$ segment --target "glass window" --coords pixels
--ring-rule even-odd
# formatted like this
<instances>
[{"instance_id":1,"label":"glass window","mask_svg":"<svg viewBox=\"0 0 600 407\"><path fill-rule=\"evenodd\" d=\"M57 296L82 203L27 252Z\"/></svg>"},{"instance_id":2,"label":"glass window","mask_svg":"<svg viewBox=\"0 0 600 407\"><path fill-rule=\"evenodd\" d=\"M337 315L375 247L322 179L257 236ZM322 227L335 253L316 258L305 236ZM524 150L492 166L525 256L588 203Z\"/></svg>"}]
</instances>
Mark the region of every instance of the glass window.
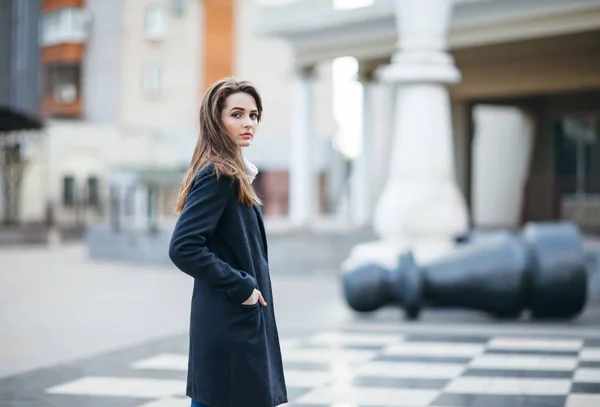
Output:
<instances>
[{"instance_id":1,"label":"glass window","mask_svg":"<svg viewBox=\"0 0 600 407\"><path fill-rule=\"evenodd\" d=\"M562 117L557 123L555 137L555 174L564 186L564 192L582 194L600 192L600 182L595 162L600 158L600 129L598 117L592 113L587 114L572 114Z\"/></svg>"},{"instance_id":2,"label":"glass window","mask_svg":"<svg viewBox=\"0 0 600 407\"><path fill-rule=\"evenodd\" d=\"M81 70L80 65L51 64L46 66L44 72L44 87L45 95L48 96L57 98L64 102L72 103L76 98L80 88L80 80Z\"/></svg>"},{"instance_id":3,"label":"glass window","mask_svg":"<svg viewBox=\"0 0 600 407\"><path fill-rule=\"evenodd\" d=\"M75 180L73 176L64 176L63 181L63 206L68 207L73 207L75 204Z\"/></svg>"},{"instance_id":4,"label":"glass window","mask_svg":"<svg viewBox=\"0 0 600 407\"><path fill-rule=\"evenodd\" d=\"M171 0L171 9L173 14L177 16L181 16L184 15L187 9L187 4L188 0Z\"/></svg>"},{"instance_id":5,"label":"glass window","mask_svg":"<svg viewBox=\"0 0 600 407\"><path fill-rule=\"evenodd\" d=\"M156 63L152 63L144 68L142 80L142 90L145 95L156 95L160 93L162 86L162 68L160 64Z\"/></svg>"},{"instance_id":6,"label":"glass window","mask_svg":"<svg viewBox=\"0 0 600 407\"><path fill-rule=\"evenodd\" d=\"M88 205L96 207L100 205L99 192L99 179L95 176L90 176L87 180L87 201Z\"/></svg>"},{"instance_id":7,"label":"glass window","mask_svg":"<svg viewBox=\"0 0 600 407\"><path fill-rule=\"evenodd\" d=\"M166 32L166 20L165 13L163 7L156 5L151 5L146 8L145 19L145 34L150 37L156 38L163 37Z\"/></svg>"}]
</instances>

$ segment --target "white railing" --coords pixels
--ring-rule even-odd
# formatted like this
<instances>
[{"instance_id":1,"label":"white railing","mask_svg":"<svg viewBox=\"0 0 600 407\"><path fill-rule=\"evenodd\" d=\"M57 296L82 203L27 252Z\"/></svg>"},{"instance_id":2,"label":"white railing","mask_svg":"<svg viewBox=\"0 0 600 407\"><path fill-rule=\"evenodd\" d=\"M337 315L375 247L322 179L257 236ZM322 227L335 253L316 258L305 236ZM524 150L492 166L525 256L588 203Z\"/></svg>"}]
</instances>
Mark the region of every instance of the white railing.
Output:
<instances>
[{"instance_id":1,"label":"white railing","mask_svg":"<svg viewBox=\"0 0 600 407\"><path fill-rule=\"evenodd\" d=\"M62 9L44 14L42 22L41 43L42 47L64 43L83 43L87 38L89 29L89 25L91 16L87 10L80 8L62 8Z\"/></svg>"}]
</instances>

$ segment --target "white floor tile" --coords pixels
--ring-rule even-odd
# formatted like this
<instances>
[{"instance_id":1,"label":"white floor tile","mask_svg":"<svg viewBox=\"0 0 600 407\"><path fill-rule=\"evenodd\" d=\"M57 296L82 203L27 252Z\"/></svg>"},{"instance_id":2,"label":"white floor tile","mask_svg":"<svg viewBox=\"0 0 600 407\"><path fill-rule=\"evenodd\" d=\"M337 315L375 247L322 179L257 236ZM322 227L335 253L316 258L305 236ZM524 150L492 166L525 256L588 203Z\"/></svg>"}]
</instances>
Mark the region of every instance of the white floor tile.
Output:
<instances>
[{"instance_id":1,"label":"white floor tile","mask_svg":"<svg viewBox=\"0 0 600 407\"><path fill-rule=\"evenodd\" d=\"M296 347L300 342L300 340L298 339L281 339L280 342L280 347L282 350L285 349L290 349Z\"/></svg>"},{"instance_id":2,"label":"white floor tile","mask_svg":"<svg viewBox=\"0 0 600 407\"><path fill-rule=\"evenodd\" d=\"M184 395L186 387L186 382L179 380L171 380L132 378L102 377L89 376L46 389L46 393L61 394L99 396L127 397L146 398L165 398L169 396Z\"/></svg>"},{"instance_id":3,"label":"white floor tile","mask_svg":"<svg viewBox=\"0 0 600 407\"><path fill-rule=\"evenodd\" d=\"M583 345L583 340L566 340L542 338L531 338L509 337L494 337L488 344L488 348L492 349L513 350L528 350L551 351L579 351Z\"/></svg>"},{"instance_id":4,"label":"white floor tile","mask_svg":"<svg viewBox=\"0 0 600 407\"><path fill-rule=\"evenodd\" d=\"M465 364L437 363L392 362L368 362L357 367L355 373L358 375L378 377L405 378L440 379L451 379L459 376L465 369Z\"/></svg>"},{"instance_id":5,"label":"white floor tile","mask_svg":"<svg viewBox=\"0 0 600 407\"><path fill-rule=\"evenodd\" d=\"M167 398L163 399L157 400L151 402L140 405L137 407L190 407L191 402L189 398Z\"/></svg>"},{"instance_id":6,"label":"white floor tile","mask_svg":"<svg viewBox=\"0 0 600 407\"><path fill-rule=\"evenodd\" d=\"M161 354L156 356L131 363L131 367L135 369L163 370L178 371L187 371L188 367L188 359L187 355L177 354Z\"/></svg>"},{"instance_id":7,"label":"white floor tile","mask_svg":"<svg viewBox=\"0 0 600 407\"><path fill-rule=\"evenodd\" d=\"M596 368L579 368L575 373L573 380L577 382L594 383L600 383L600 369Z\"/></svg>"},{"instance_id":8,"label":"white floor tile","mask_svg":"<svg viewBox=\"0 0 600 407\"><path fill-rule=\"evenodd\" d=\"M376 352L368 350L342 349L338 348L328 349L315 349L300 348L296 349L286 349L282 350L283 358L284 362L298 362L321 363L326 363L341 362L345 364L351 364L365 361L373 358L376 354Z\"/></svg>"},{"instance_id":9,"label":"white floor tile","mask_svg":"<svg viewBox=\"0 0 600 407\"><path fill-rule=\"evenodd\" d=\"M308 341L311 343L328 344L333 346L338 345L366 345L379 346L388 345L402 341L404 337L398 334L364 333L353 333L337 332L331 331L333 332L324 332L310 337Z\"/></svg>"},{"instance_id":10,"label":"white floor tile","mask_svg":"<svg viewBox=\"0 0 600 407\"><path fill-rule=\"evenodd\" d=\"M564 371L571 371L576 369L577 365L577 359L573 357L535 356L486 354L476 357L469 363L469 367L473 368L488 369L519 370L541 370Z\"/></svg>"},{"instance_id":11,"label":"white floor tile","mask_svg":"<svg viewBox=\"0 0 600 407\"><path fill-rule=\"evenodd\" d=\"M316 389L305 395L297 399L294 403L301 404L316 404L364 406L372 405L396 407L414 407L428 406L438 395L440 391L434 390L400 389L363 387L327 386Z\"/></svg>"},{"instance_id":12,"label":"white floor tile","mask_svg":"<svg viewBox=\"0 0 600 407\"><path fill-rule=\"evenodd\" d=\"M285 378L287 387L315 387L320 386L332 381L333 377L329 371L324 372L322 371L313 371L297 370L285 369Z\"/></svg>"},{"instance_id":13,"label":"white floor tile","mask_svg":"<svg viewBox=\"0 0 600 407\"><path fill-rule=\"evenodd\" d=\"M408 342L395 345L392 345L385 349L383 353L387 355L418 356L452 357L470 357L481 354L484 349L484 345L478 344L457 343L447 342Z\"/></svg>"},{"instance_id":14,"label":"white floor tile","mask_svg":"<svg viewBox=\"0 0 600 407\"><path fill-rule=\"evenodd\" d=\"M475 394L523 395L565 395L569 393L571 386L571 381L564 379L541 379L519 378L487 377L460 377L449 383L443 392L450 393Z\"/></svg>"},{"instance_id":15,"label":"white floor tile","mask_svg":"<svg viewBox=\"0 0 600 407\"><path fill-rule=\"evenodd\" d=\"M596 407L600 406L600 395L596 394L572 394L567 397L567 401L565 407Z\"/></svg>"},{"instance_id":16,"label":"white floor tile","mask_svg":"<svg viewBox=\"0 0 600 407\"><path fill-rule=\"evenodd\" d=\"M581 350L579 356L580 360L585 361L591 361L596 362L600 361L600 348L596 347L597 348L585 348Z\"/></svg>"}]
</instances>

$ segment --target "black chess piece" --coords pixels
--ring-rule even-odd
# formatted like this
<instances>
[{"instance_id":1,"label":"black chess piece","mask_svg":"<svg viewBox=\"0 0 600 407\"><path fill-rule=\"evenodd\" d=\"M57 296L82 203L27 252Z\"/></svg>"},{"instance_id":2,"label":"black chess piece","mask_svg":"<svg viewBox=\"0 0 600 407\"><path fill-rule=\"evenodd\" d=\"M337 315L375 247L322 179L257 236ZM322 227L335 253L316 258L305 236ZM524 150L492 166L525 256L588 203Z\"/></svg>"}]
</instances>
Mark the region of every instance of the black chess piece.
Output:
<instances>
[{"instance_id":1,"label":"black chess piece","mask_svg":"<svg viewBox=\"0 0 600 407\"><path fill-rule=\"evenodd\" d=\"M343 276L343 288L348 305L358 312L370 312L387 305L399 305L403 307L408 318L417 318L423 306L446 308L467 308L487 312L498 317L516 318L527 308L536 318L568 318L579 314L585 306L587 291L587 274L579 230L569 222L555 223L531 223L526 225L520 234L500 231L462 243L451 253L433 262L421 266L417 265L410 250L401 255L397 267L391 270L375 264L367 264L345 272Z\"/></svg>"}]
</instances>

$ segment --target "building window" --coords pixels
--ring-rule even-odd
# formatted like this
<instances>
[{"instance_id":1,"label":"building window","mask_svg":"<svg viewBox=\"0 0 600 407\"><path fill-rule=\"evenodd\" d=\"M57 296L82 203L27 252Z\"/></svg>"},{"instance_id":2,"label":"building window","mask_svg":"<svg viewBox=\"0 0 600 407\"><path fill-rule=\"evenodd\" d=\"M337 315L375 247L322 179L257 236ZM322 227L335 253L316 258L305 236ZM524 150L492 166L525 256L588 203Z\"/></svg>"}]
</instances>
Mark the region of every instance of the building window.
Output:
<instances>
[{"instance_id":1,"label":"building window","mask_svg":"<svg viewBox=\"0 0 600 407\"><path fill-rule=\"evenodd\" d=\"M42 45L46 46L64 43L79 43L85 41L87 31L88 15L86 11L80 8L62 8L62 9L44 14L42 22Z\"/></svg>"},{"instance_id":2,"label":"building window","mask_svg":"<svg viewBox=\"0 0 600 407\"><path fill-rule=\"evenodd\" d=\"M99 179L95 176L90 176L87 180L87 203L89 206L98 207L100 203L99 192Z\"/></svg>"},{"instance_id":3,"label":"building window","mask_svg":"<svg viewBox=\"0 0 600 407\"><path fill-rule=\"evenodd\" d=\"M159 94L161 90L162 86L162 68L160 64L155 63L151 64L144 68L142 80L142 90L145 95L150 96L155 96Z\"/></svg>"},{"instance_id":4,"label":"building window","mask_svg":"<svg viewBox=\"0 0 600 407\"><path fill-rule=\"evenodd\" d=\"M68 207L73 207L75 204L75 180L73 176L65 176L63 179L63 206Z\"/></svg>"},{"instance_id":5,"label":"building window","mask_svg":"<svg viewBox=\"0 0 600 407\"><path fill-rule=\"evenodd\" d=\"M182 16L186 14L188 0L171 0L171 11L173 15L178 16Z\"/></svg>"},{"instance_id":6,"label":"building window","mask_svg":"<svg viewBox=\"0 0 600 407\"><path fill-rule=\"evenodd\" d=\"M145 17L145 33L147 37L155 39L164 37L166 33L166 19L165 12L162 6L155 5L151 5L146 8Z\"/></svg>"},{"instance_id":7,"label":"building window","mask_svg":"<svg viewBox=\"0 0 600 407\"><path fill-rule=\"evenodd\" d=\"M79 65L71 65L54 64L46 66L44 72L45 78L44 82L45 88L45 95L54 99L57 103L64 104L70 104L76 101L80 87L80 79L81 69Z\"/></svg>"}]
</instances>

